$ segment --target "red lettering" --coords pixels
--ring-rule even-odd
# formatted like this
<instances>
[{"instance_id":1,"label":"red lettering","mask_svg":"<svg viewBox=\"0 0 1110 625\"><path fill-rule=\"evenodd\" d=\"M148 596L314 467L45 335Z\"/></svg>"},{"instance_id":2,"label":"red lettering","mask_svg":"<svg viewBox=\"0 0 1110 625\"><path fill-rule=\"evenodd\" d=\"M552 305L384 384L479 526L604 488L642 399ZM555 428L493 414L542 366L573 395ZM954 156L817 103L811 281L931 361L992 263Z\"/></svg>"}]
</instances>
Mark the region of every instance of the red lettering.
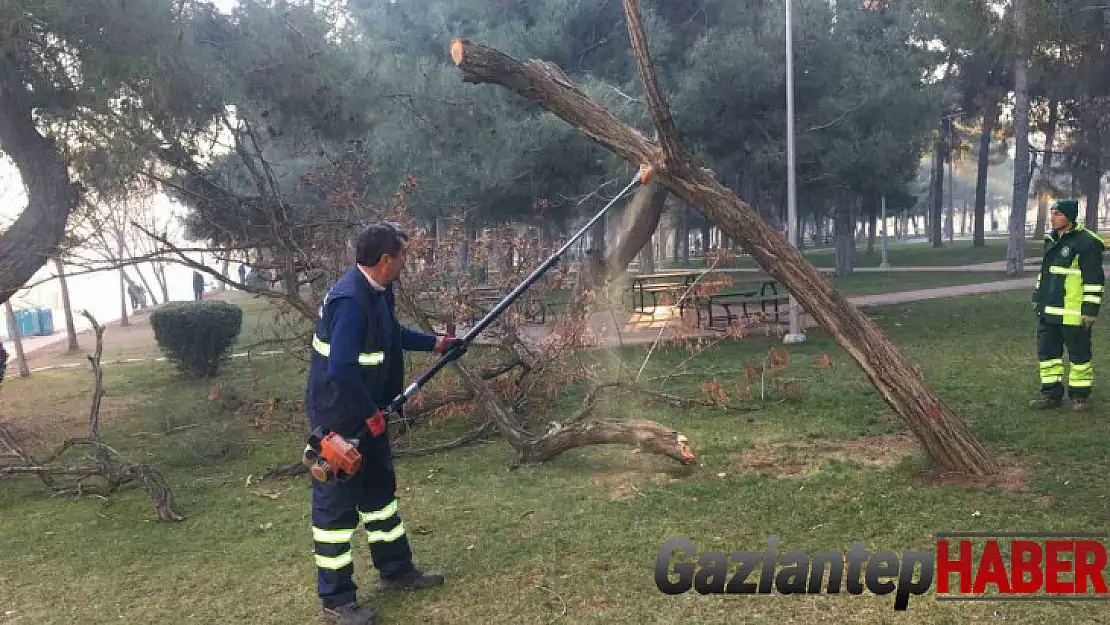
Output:
<instances>
[{"instance_id":1,"label":"red lettering","mask_svg":"<svg viewBox=\"0 0 1110 625\"><path fill-rule=\"evenodd\" d=\"M1039 544L1032 541L1018 540L1011 543L1011 559L1012 593L1033 594L1040 591L1043 579L1041 564L1042 552ZM1025 581L1025 573L1030 573L1030 581ZM1031 556L1028 560L1024 559L1026 555Z\"/></svg>"},{"instance_id":2,"label":"red lettering","mask_svg":"<svg viewBox=\"0 0 1110 625\"><path fill-rule=\"evenodd\" d=\"M1001 555L997 540L990 540L985 543L985 548L975 580L973 592L978 595L984 593L986 584L995 584L1002 595L1011 593L1009 582L1004 562Z\"/></svg>"},{"instance_id":3,"label":"red lettering","mask_svg":"<svg viewBox=\"0 0 1110 625\"><path fill-rule=\"evenodd\" d=\"M1084 595L1087 591L1087 578L1090 578L1095 593L1104 594L1108 592L1103 572L1107 562L1107 554L1105 546L1097 541L1085 541L1076 541L1075 548L1075 592ZM1094 554L1094 562L1088 562L1087 558L1088 554Z\"/></svg>"},{"instance_id":4,"label":"red lettering","mask_svg":"<svg viewBox=\"0 0 1110 625\"><path fill-rule=\"evenodd\" d=\"M1057 558L1058 554L1072 552L1075 547L1072 541L1051 541L1046 541L1045 574L1045 592L1051 594L1070 594L1074 592L1074 581L1059 580L1059 574L1070 571L1072 562L1067 560L1061 560Z\"/></svg>"},{"instance_id":5,"label":"red lettering","mask_svg":"<svg viewBox=\"0 0 1110 625\"><path fill-rule=\"evenodd\" d=\"M938 544L937 567L937 578L938 582L937 593L944 594L949 592L949 574L956 573L959 577L959 586L961 594L971 593L972 578L971 557L971 544L965 540L959 542L959 559L954 561L949 558L948 540L939 540Z\"/></svg>"}]
</instances>

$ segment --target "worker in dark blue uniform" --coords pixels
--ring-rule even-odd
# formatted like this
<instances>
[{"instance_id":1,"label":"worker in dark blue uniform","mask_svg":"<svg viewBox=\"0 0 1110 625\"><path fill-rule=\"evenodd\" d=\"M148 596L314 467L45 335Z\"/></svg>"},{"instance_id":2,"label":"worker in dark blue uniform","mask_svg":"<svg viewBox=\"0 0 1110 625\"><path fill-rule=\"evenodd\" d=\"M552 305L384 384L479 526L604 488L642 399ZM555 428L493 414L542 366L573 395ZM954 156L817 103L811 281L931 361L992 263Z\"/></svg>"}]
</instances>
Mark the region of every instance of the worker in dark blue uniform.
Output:
<instances>
[{"instance_id":1,"label":"worker in dark blue uniform","mask_svg":"<svg viewBox=\"0 0 1110 625\"><path fill-rule=\"evenodd\" d=\"M379 570L382 586L388 589L424 588L443 584L442 574L423 572L413 564L411 551L397 505L395 475L384 409L403 390L403 350L445 353L453 360L466 352L465 344L452 337L432 335L408 329L396 320L393 285L406 263L407 234L390 224L375 224L363 231L357 240L356 265L346 272L329 291L319 312L308 375L306 408L312 428L320 427L351 438L363 431L357 447L363 458L363 467L349 481L326 483L313 479L312 518L319 593L326 622L347 625L368 625L373 622L373 610L358 605L353 577L352 538L361 523L366 529L373 566Z\"/></svg>"}]
</instances>

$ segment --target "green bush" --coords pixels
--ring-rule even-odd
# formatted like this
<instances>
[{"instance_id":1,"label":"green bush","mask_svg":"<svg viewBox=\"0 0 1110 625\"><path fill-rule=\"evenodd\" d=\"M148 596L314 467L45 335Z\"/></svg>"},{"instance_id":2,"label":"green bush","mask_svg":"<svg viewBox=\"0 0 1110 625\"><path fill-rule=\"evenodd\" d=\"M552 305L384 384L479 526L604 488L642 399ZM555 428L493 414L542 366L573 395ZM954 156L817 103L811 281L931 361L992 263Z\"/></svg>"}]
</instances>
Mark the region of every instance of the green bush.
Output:
<instances>
[{"instance_id":1,"label":"green bush","mask_svg":"<svg viewBox=\"0 0 1110 625\"><path fill-rule=\"evenodd\" d=\"M228 352L240 333L243 315L240 307L218 300L203 300L198 302L174 302L162 309L154 311L151 316L151 324L157 344L168 361L172 362L186 375L192 377L213 377L218 375L220 366L228 356Z\"/></svg>"}]
</instances>

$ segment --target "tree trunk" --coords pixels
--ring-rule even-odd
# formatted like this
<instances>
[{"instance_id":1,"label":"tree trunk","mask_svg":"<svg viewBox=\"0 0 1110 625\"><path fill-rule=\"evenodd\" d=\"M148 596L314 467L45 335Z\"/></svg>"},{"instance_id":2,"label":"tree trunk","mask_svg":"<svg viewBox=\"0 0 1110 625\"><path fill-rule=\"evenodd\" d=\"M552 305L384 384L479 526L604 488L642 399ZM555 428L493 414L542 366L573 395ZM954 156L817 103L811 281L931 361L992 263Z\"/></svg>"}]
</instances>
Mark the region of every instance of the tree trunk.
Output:
<instances>
[{"instance_id":1,"label":"tree trunk","mask_svg":"<svg viewBox=\"0 0 1110 625\"><path fill-rule=\"evenodd\" d=\"M0 83L0 149L12 159L26 189L27 205L19 216L0 236L0 302L5 302L22 286L27 283L55 252L64 234L68 217L78 204L80 198L78 187L70 181L67 162L56 145L38 132L27 101L28 96L22 88L10 82Z\"/></svg>"},{"instance_id":2,"label":"tree trunk","mask_svg":"<svg viewBox=\"0 0 1110 625\"><path fill-rule=\"evenodd\" d=\"M165 273L165 267L163 263L156 263L156 279L159 285L163 298L163 302L168 304L170 301L168 290L168 282Z\"/></svg>"},{"instance_id":3,"label":"tree trunk","mask_svg":"<svg viewBox=\"0 0 1110 625\"><path fill-rule=\"evenodd\" d=\"M836 252L835 270L837 276L847 276L852 274L854 270L855 244L855 231L852 213L852 203L849 194L845 192L841 194L837 206L835 222Z\"/></svg>"},{"instance_id":4,"label":"tree trunk","mask_svg":"<svg viewBox=\"0 0 1110 625\"><path fill-rule=\"evenodd\" d=\"M67 351L73 353L79 350L79 346L75 326L69 294L67 281L65 276L64 265L60 257L56 255L53 259L58 276L63 303L63 309L66 326L67 336Z\"/></svg>"},{"instance_id":5,"label":"tree trunk","mask_svg":"<svg viewBox=\"0 0 1110 625\"><path fill-rule=\"evenodd\" d=\"M18 326L15 318L14 311L9 299L4 304L9 326L11 330L12 339L19 368L19 375L24 378L28 377L30 373L26 359Z\"/></svg>"},{"instance_id":6,"label":"tree trunk","mask_svg":"<svg viewBox=\"0 0 1110 625\"><path fill-rule=\"evenodd\" d=\"M1097 152L1092 155L1093 163L1085 173L1085 194L1086 204L1083 221L1084 225L1088 228L1097 230L1098 222L1098 209L1100 200L1101 174L1101 169L1099 163L1101 159Z\"/></svg>"},{"instance_id":7,"label":"tree trunk","mask_svg":"<svg viewBox=\"0 0 1110 625\"><path fill-rule=\"evenodd\" d=\"M591 248L598 251L604 259L607 251L607 228L608 214L597 221L590 233L591 243Z\"/></svg>"},{"instance_id":8,"label":"tree trunk","mask_svg":"<svg viewBox=\"0 0 1110 625\"><path fill-rule=\"evenodd\" d=\"M1000 100L992 95L986 105L984 113L978 158L975 198L973 233L973 247L985 247L985 229L986 195L988 179L990 141L999 113Z\"/></svg>"},{"instance_id":9,"label":"tree trunk","mask_svg":"<svg viewBox=\"0 0 1110 625\"><path fill-rule=\"evenodd\" d=\"M931 235L932 244L935 249L943 246L942 231L942 224L944 185L944 166L946 150L945 148L946 120L942 120L940 128L934 146L933 202L932 211L930 215Z\"/></svg>"},{"instance_id":10,"label":"tree trunk","mask_svg":"<svg viewBox=\"0 0 1110 625\"><path fill-rule=\"evenodd\" d=\"M1028 197L1030 164L1029 141L1029 82L1027 54L1020 52L1014 62L1015 96L1014 119L1015 150L1014 167L1013 199L1009 224L1009 242L1007 250L1007 274L1011 276L1023 275L1024 267L1025 230L1028 208ZM1013 10L1016 36L1020 46L1024 48L1026 14L1025 0L1015 0Z\"/></svg>"},{"instance_id":11,"label":"tree trunk","mask_svg":"<svg viewBox=\"0 0 1110 625\"><path fill-rule=\"evenodd\" d=\"M681 251L681 258L683 263L685 264L689 263L689 253L690 249L689 242L689 207L682 203L682 213L681 228L682 232Z\"/></svg>"},{"instance_id":12,"label":"tree trunk","mask_svg":"<svg viewBox=\"0 0 1110 625\"><path fill-rule=\"evenodd\" d=\"M1084 226L1093 229L1097 228L1101 176L1102 172L1101 159L1102 144L1100 134L1100 124L1102 117L1100 108L1100 73L1103 63L1102 41L1104 37L1103 10L1090 11L1090 22L1086 30L1087 38L1084 53L1084 80L1080 104L1082 137L1081 141L1084 167L1082 171L1081 189L1086 197L1086 207L1083 219Z\"/></svg>"},{"instance_id":13,"label":"tree trunk","mask_svg":"<svg viewBox=\"0 0 1110 625\"><path fill-rule=\"evenodd\" d=\"M654 256L652 246L652 236L657 231L668 193L667 188L652 184L639 188L630 200L625 212L623 221L611 246L612 252L605 259L607 277L611 279L618 277L626 271L629 264L641 251L654 268ZM641 267L641 273L651 273L654 269L648 270Z\"/></svg>"},{"instance_id":14,"label":"tree trunk","mask_svg":"<svg viewBox=\"0 0 1110 625\"><path fill-rule=\"evenodd\" d=\"M1040 172L1039 182L1037 186L1038 204L1038 210L1033 239L1040 242L1045 236L1048 208L1048 202L1050 194L1051 171L1053 156L1053 146L1058 122L1059 106L1057 101L1053 100L1049 104L1049 117L1045 131L1046 137L1045 149Z\"/></svg>"},{"instance_id":15,"label":"tree trunk","mask_svg":"<svg viewBox=\"0 0 1110 625\"><path fill-rule=\"evenodd\" d=\"M867 228L867 245L866 252L868 255L873 254L875 242L878 217L877 203L874 197L869 195L866 200Z\"/></svg>"},{"instance_id":16,"label":"tree trunk","mask_svg":"<svg viewBox=\"0 0 1110 625\"><path fill-rule=\"evenodd\" d=\"M674 230L673 247L671 257L672 262L676 265L679 263L681 255L681 246L683 231L685 206L676 205L674 209Z\"/></svg>"},{"instance_id":17,"label":"tree trunk","mask_svg":"<svg viewBox=\"0 0 1110 625\"><path fill-rule=\"evenodd\" d=\"M634 165L650 166L654 182L662 185L744 245L761 267L787 287L802 307L830 333L862 369L883 398L899 414L930 455L946 470L981 475L995 473L998 469L973 434L925 381L919 369L911 365L874 322L831 287L827 279L803 258L782 233L768 226L749 206L721 184L710 170L698 166L679 144L674 126L651 65L635 0L624 0L632 44L644 86L645 98L660 139L653 142L590 99L553 64L536 60L525 64L495 50L458 39L451 46L452 59L463 71L464 83L497 83L540 105Z\"/></svg>"},{"instance_id":18,"label":"tree trunk","mask_svg":"<svg viewBox=\"0 0 1110 625\"><path fill-rule=\"evenodd\" d=\"M954 168L955 149L950 147L948 154L948 178L947 215L945 227L946 229L946 237L949 243L953 243L954 237ZM954 142L955 139L954 132L950 132L949 135ZM950 131L954 125L950 123Z\"/></svg>"},{"instance_id":19,"label":"tree trunk","mask_svg":"<svg viewBox=\"0 0 1110 625\"><path fill-rule=\"evenodd\" d=\"M120 280L120 295L121 311L120 326L125 327L130 325L128 313L127 283L129 279L122 266L119 270ZM121 262L124 256L123 245L123 240L121 235L118 245L118 258Z\"/></svg>"}]
</instances>

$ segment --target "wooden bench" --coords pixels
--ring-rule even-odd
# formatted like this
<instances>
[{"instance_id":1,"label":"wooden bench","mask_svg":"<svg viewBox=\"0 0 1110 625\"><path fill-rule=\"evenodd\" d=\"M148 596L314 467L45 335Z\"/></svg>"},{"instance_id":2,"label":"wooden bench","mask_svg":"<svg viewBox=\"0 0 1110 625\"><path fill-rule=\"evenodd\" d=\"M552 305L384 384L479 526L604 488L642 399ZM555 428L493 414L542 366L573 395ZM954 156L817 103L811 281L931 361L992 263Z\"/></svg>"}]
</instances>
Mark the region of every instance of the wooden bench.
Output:
<instances>
[{"instance_id":1,"label":"wooden bench","mask_svg":"<svg viewBox=\"0 0 1110 625\"><path fill-rule=\"evenodd\" d=\"M644 299L644 294L650 294L653 300L653 308L658 307L658 295L664 293L672 293L676 295L675 299L685 291L687 287L681 283L661 283L657 284L644 285L640 288L641 296L641 300L640 311L645 310Z\"/></svg>"},{"instance_id":2,"label":"wooden bench","mask_svg":"<svg viewBox=\"0 0 1110 625\"><path fill-rule=\"evenodd\" d=\"M780 311L780 304L785 304L789 302L789 294L761 295L737 293L724 294L712 295L706 298L707 312L707 328L714 328L714 322L723 320L726 327L734 320L749 316L748 307L758 304L763 315L767 315L767 305L772 303L775 321L779 321ZM725 315L714 315L713 310L714 305L724 308ZM737 306L741 307L741 315L733 314L732 308ZM697 322L701 324L701 312L699 306Z\"/></svg>"}]
</instances>

